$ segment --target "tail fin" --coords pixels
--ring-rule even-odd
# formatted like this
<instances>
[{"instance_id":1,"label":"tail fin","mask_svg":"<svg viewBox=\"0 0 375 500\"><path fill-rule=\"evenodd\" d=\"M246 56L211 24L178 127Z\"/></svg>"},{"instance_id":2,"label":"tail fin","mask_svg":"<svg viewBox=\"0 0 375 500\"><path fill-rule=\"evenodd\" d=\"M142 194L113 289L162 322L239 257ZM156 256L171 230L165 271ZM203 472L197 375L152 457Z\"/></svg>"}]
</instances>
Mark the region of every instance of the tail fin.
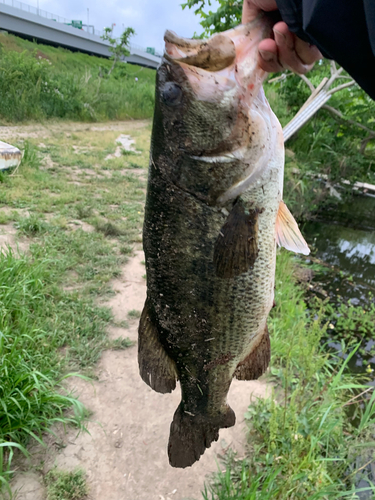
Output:
<instances>
[{"instance_id":1,"label":"tail fin","mask_svg":"<svg viewBox=\"0 0 375 500\"><path fill-rule=\"evenodd\" d=\"M199 414L195 416L184 411L183 406L181 402L175 413L170 429L170 436L168 446L168 453L170 465L174 467L183 468L190 466L198 460L205 451L205 449L210 447L212 442L217 440L219 436L219 429L234 426L236 418L233 410L228 406L225 413L213 419Z\"/></svg>"}]
</instances>

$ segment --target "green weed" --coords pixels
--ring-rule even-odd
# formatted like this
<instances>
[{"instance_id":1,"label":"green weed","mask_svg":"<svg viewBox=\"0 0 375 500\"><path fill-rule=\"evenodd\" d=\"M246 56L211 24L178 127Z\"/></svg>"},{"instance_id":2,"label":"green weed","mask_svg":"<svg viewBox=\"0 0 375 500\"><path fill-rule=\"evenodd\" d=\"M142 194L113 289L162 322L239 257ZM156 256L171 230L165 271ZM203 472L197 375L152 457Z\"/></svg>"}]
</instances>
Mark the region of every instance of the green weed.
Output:
<instances>
[{"instance_id":1,"label":"green weed","mask_svg":"<svg viewBox=\"0 0 375 500\"><path fill-rule=\"evenodd\" d=\"M61 304L62 294L59 302L57 292L53 293L49 269L52 263L47 261L34 261L25 256L16 256L9 250L0 254L0 389L0 482L7 485L11 472L11 464L15 447L21 449L31 437L42 442L42 433L49 430L50 425L54 422L73 422L80 427L83 416L83 406L68 394L64 395L63 383L66 376L62 375L65 363L58 353L58 347L64 346L70 340L77 344L75 337L79 331L79 325L72 328L74 321L70 320ZM73 406L75 414L69 417L64 411ZM93 330L88 320L87 327ZM81 310L82 302L76 309Z\"/></svg>"},{"instance_id":2,"label":"green weed","mask_svg":"<svg viewBox=\"0 0 375 500\"><path fill-rule=\"evenodd\" d=\"M5 224L6 224L13 219L12 218L9 214L4 211L0 211L0 225Z\"/></svg>"},{"instance_id":3,"label":"green weed","mask_svg":"<svg viewBox=\"0 0 375 500\"><path fill-rule=\"evenodd\" d=\"M29 141L25 141L25 142L22 149L23 149L22 165L23 167L27 166L31 168L39 168L40 164L40 157L39 157L37 148Z\"/></svg>"},{"instance_id":4,"label":"green weed","mask_svg":"<svg viewBox=\"0 0 375 500\"><path fill-rule=\"evenodd\" d=\"M106 236L114 236L112 237L123 235L124 231L117 225L116 224L109 221L107 221L97 220L95 225L97 230L104 234Z\"/></svg>"},{"instance_id":5,"label":"green weed","mask_svg":"<svg viewBox=\"0 0 375 500\"><path fill-rule=\"evenodd\" d=\"M0 183L5 183L6 179L7 181L7 176L9 175L7 171L0 171Z\"/></svg>"},{"instance_id":6,"label":"green weed","mask_svg":"<svg viewBox=\"0 0 375 500\"><path fill-rule=\"evenodd\" d=\"M134 162L129 162L129 168L138 169L144 168L142 166Z\"/></svg>"},{"instance_id":7,"label":"green weed","mask_svg":"<svg viewBox=\"0 0 375 500\"><path fill-rule=\"evenodd\" d=\"M122 148L121 153L124 156L134 156L138 154L134 151L125 149L126 148Z\"/></svg>"},{"instance_id":8,"label":"green weed","mask_svg":"<svg viewBox=\"0 0 375 500\"><path fill-rule=\"evenodd\" d=\"M141 312L137 310L132 310L128 312L128 317L132 319L137 319L141 317Z\"/></svg>"},{"instance_id":9,"label":"green weed","mask_svg":"<svg viewBox=\"0 0 375 500\"><path fill-rule=\"evenodd\" d=\"M132 247L128 245L124 245L120 247L120 253L124 255L129 255L133 253L133 247Z\"/></svg>"},{"instance_id":10,"label":"green weed","mask_svg":"<svg viewBox=\"0 0 375 500\"><path fill-rule=\"evenodd\" d=\"M89 206L80 204L80 205L77 206L77 214L79 219L85 219L91 217L93 213L93 209L92 206Z\"/></svg>"},{"instance_id":11,"label":"green weed","mask_svg":"<svg viewBox=\"0 0 375 500\"><path fill-rule=\"evenodd\" d=\"M21 232L26 235L30 236L34 236L38 234L44 233L48 231L49 225L45 221L41 219L36 215L32 215L28 217L21 218L16 222L15 227Z\"/></svg>"},{"instance_id":12,"label":"green weed","mask_svg":"<svg viewBox=\"0 0 375 500\"><path fill-rule=\"evenodd\" d=\"M348 345L352 346L360 342L362 344L358 351L363 357L369 358L375 356L375 346L370 345L368 348L365 344L371 339L375 340L375 333L374 329L375 321L375 305L370 294L368 305L363 306L357 305L353 305L350 301L344 302L342 298L338 298L335 304L328 301L324 301L324 320L329 322L326 337L339 339ZM368 363L364 359L363 363Z\"/></svg>"},{"instance_id":13,"label":"green weed","mask_svg":"<svg viewBox=\"0 0 375 500\"><path fill-rule=\"evenodd\" d=\"M52 469L45 477L45 481L47 488L47 500L84 500L88 494L88 488L86 482L86 476L84 471L79 469L71 472L56 469Z\"/></svg>"},{"instance_id":14,"label":"green weed","mask_svg":"<svg viewBox=\"0 0 375 500\"><path fill-rule=\"evenodd\" d=\"M110 342L108 347L111 349L119 350L123 350L135 344L128 338L119 337Z\"/></svg>"}]
</instances>

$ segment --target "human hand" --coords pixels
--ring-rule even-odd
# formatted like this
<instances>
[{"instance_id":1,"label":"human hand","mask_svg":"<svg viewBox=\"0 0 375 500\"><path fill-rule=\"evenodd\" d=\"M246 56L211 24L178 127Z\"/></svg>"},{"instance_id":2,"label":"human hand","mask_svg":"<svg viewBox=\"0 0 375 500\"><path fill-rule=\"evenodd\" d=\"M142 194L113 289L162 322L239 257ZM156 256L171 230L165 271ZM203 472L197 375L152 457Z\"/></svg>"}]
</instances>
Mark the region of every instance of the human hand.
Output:
<instances>
[{"instance_id":1,"label":"human hand","mask_svg":"<svg viewBox=\"0 0 375 500\"><path fill-rule=\"evenodd\" d=\"M323 57L318 48L298 38L294 33L290 32L286 23L281 21L275 24L273 28L274 35L274 39L270 38L261 41L258 48L258 61L261 68L268 72L278 72L284 69L290 69L295 72L300 74L304 74L313 68L314 62ZM262 11L268 12L278 10L277 5L275 0L244 0L243 4L242 23L248 23L255 19Z\"/></svg>"}]
</instances>

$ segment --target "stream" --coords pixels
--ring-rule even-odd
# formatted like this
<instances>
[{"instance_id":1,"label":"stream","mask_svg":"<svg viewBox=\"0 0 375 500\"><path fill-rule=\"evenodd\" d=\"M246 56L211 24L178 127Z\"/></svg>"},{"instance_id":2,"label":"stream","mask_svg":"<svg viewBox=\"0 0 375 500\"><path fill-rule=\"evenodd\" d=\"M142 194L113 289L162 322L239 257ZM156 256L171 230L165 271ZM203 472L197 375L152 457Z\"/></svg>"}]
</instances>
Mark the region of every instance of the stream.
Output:
<instances>
[{"instance_id":1,"label":"stream","mask_svg":"<svg viewBox=\"0 0 375 500\"><path fill-rule=\"evenodd\" d=\"M355 306L362 300L366 300L365 296L370 290L375 291L375 197L365 196L357 196L344 207L345 212L335 213L328 210L324 217L320 216L322 220L306 223L303 229L303 233L309 244L316 249L316 257L331 265L335 266L352 276L356 286L344 287L338 279L328 287L330 291L334 291L351 300Z\"/></svg>"},{"instance_id":2,"label":"stream","mask_svg":"<svg viewBox=\"0 0 375 500\"><path fill-rule=\"evenodd\" d=\"M325 292L332 302L342 301L365 309L369 307L371 303L375 303L375 197L369 196L354 196L352 200L344 206L344 210L337 212L327 210L319 220L306 223L303 228L303 233L312 250L315 257L322 261L333 270L324 277L318 276L321 285ZM356 372L364 372L368 362L375 370L375 358L374 354L375 342L375 332L372 338L365 339L365 349L370 355L355 356L350 364L352 370ZM338 351L341 350L340 339L332 335L332 341L329 346ZM366 363L362 362L364 357Z\"/></svg>"},{"instance_id":3,"label":"stream","mask_svg":"<svg viewBox=\"0 0 375 500\"><path fill-rule=\"evenodd\" d=\"M318 216L318 220L309 222L303 226L302 231L313 252L314 257L324 262L331 271L317 277L323 292L321 298L329 297L330 302L338 303L341 299L347 303L364 308L371 306L375 301L375 196L354 196L340 212L328 210ZM374 354L375 336L375 331L371 338L365 338L363 342L364 350L361 354L355 355L349 364L350 369L356 373L369 375L369 370L374 370L370 376L373 380L367 383L375 386L375 358ZM374 483L375 475L375 463L372 459L372 449L358 457L353 465L353 470L365 469L357 477L357 488L364 488L369 486L368 478ZM328 346L344 357L348 356L342 353L340 338L333 333ZM362 492L357 495L362 500L369 500L372 494Z\"/></svg>"}]
</instances>

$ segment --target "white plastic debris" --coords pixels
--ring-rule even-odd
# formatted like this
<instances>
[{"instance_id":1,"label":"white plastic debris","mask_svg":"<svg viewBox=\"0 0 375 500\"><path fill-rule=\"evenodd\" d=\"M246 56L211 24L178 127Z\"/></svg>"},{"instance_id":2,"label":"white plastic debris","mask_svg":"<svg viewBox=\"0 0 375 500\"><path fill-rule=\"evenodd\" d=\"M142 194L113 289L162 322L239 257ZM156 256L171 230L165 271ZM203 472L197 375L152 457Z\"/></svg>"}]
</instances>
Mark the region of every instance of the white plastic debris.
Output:
<instances>
[{"instance_id":1,"label":"white plastic debris","mask_svg":"<svg viewBox=\"0 0 375 500\"><path fill-rule=\"evenodd\" d=\"M12 167L16 167L20 164L22 157L21 151L17 148L6 143L0 141L0 170L4 170L8 169Z\"/></svg>"}]
</instances>

